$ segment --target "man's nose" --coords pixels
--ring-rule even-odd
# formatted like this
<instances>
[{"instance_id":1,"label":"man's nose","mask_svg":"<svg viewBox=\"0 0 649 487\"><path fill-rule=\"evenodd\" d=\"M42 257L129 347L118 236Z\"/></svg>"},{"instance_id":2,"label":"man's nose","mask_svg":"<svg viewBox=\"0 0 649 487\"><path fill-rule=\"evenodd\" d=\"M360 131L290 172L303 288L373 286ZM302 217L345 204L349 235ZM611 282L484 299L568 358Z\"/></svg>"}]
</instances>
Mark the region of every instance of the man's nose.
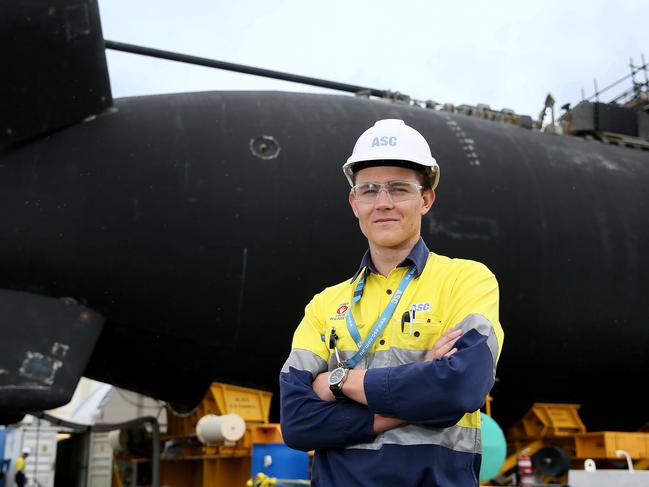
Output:
<instances>
[{"instance_id":1,"label":"man's nose","mask_svg":"<svg viewBox=\"0 0 649 487\"><path fill-rule=\"evenodd\" d=\"M390 208L394 206L394 204L390 195L386 188L381 188L378 193L376 197L375 206L377 208Z\"/></svg>"}]
</instances>

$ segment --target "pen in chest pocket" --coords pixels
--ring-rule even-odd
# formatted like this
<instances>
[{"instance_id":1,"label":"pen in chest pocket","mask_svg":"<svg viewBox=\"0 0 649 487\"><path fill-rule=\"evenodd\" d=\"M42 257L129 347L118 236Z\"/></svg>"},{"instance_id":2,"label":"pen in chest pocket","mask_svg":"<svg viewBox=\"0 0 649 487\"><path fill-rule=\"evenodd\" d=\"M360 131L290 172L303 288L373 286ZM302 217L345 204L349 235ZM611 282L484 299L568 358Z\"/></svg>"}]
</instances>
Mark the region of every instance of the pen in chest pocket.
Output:
<instances>
[{"instance_id":1,"label":"pen in chest pocket","mask_svg":"<svg viewBox=\"0 0 649 487\"><path fill-rule=\"evenodd\" d=\"M409 327L409 335L413 334L412 326L415 318L415 312L410 310L404 312L401 319L401 331L403 334L405 326L405 323L408 323Z\"/></svg>"},{"instance_id":2,"label":"pen in chest pocket","mask_svg":"<svg viewBox=\"0 0 649 487\"><path fill-rule=\"evenodd\" d=\"M402 314L401 321L401 332L404 334L405 324L408 323L409 330L409 335L412 336L413 334L413 324L423 324L431 321L430 319L426 320L417 319L417 310L411 309L406 311ZM414 335L417 336L417 334Z\"/></svg>"}]
</instances>

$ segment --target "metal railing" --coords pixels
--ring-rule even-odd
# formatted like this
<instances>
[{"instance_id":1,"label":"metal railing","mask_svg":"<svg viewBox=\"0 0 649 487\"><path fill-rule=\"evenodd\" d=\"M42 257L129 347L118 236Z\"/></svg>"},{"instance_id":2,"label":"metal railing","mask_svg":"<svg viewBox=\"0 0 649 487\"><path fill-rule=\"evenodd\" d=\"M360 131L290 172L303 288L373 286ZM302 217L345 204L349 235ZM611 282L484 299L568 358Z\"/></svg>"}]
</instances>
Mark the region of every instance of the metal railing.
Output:
<instances>
[{"instance_id":1,"label":"metal railing","mask_svg":"<svg viewBox=\"0 0 649 487\"><path fill-rule=\"evenodd\" d=\"M632 86L626 89L621 93L613 97L608 103L612 103L624 105L649 94L649 64L645 60L644 54L641 54L641 65L635 65L632 57L629 63L630 70L629 74L608 85L600 90L598 84L596 77L593 81L594 85L594 93L586 99L583 88L582 89L582 101L594 101L599 102L602 94L621 84L631 79ZM636 76L642 77L640 80L636 80Z\"/></svg>"}]
</instances>

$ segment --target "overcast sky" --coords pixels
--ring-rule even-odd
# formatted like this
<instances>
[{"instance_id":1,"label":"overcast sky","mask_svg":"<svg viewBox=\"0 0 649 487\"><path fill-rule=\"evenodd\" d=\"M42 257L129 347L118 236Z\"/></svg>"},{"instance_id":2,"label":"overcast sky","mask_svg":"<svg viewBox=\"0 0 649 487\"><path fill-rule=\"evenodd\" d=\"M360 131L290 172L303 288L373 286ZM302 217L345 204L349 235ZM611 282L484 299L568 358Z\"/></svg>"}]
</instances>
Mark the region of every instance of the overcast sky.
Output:
<instances>
[{"instance_id":1,"label":"overcast sky","mask_svg":"<svg viewBox=\"0 0 649 487\"><path fill-rule=\"evenodd\" d=\"M600 89L629 73L629 58L640 64L642 52L649 62L648 0L440 1L409 0L393 1L227 0L99 0L104 37L112 40L374 88L399 91L417 99L458 104L485 103L496 109L508 108L537 118L547 94L552 93L559 105L579 102L582 87L588 96L593 93L593 78L597 78ZM108 50L108 63L114 97L162 93L211 90L272 90L329 92L315 87L155 59ZM607 101L622 89L603 97Z\"/></svg>"}]
</instances>

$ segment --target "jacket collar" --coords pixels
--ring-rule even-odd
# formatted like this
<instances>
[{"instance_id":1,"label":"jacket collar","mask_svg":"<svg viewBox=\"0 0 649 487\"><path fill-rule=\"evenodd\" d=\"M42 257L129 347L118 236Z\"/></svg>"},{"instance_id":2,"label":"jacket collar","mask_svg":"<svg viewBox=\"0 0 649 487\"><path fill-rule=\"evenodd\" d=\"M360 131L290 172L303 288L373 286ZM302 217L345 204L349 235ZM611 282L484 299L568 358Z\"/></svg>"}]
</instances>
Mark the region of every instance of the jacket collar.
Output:
<instances>
[{"instance_id":1,"label":"jacket collar","mask_svg":"<svg viewBox=\"0 0 649 487\"><path fill-rule=\"evenodd\" d=\"M408 255L397 267L406 267L412 265L414 265L416 269L416 277L418 277L423 271L427 261L430 251L421 237L418 242L417 242ZM353 281L357 278L361 271L365 268L374 273L378 273L371 259L370 250L368 249L365 253L358 269L351 280Z\"/></svg>"}]
</instances>

